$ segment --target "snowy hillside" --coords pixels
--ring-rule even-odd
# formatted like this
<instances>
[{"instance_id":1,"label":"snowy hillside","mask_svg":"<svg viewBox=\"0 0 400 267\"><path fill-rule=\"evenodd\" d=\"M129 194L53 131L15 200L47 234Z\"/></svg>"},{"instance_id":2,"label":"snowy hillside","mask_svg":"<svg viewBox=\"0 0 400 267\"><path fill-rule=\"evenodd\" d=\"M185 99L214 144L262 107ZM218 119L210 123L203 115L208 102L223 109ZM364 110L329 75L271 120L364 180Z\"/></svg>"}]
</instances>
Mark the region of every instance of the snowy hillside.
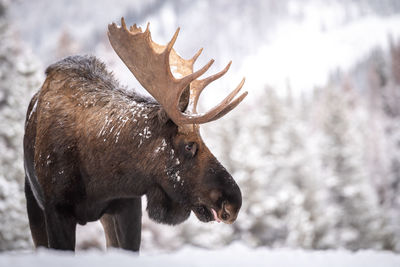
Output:
<instances>
[{"instance_id":1,"label":"snowy hillside","mask_svg":"<svg viewBox=\"0 0 400 267\"><path fill-rule=\"evenodd\" d=\"M6 253L0 254L0 266L21 267L29 266L34 267L44 267L48 266L67 267L71 266L78 267L85 267L90 266L103 267L116 266L120 267L131 266L139 266L144 267L148 266L199 267L219 267L223 266L238 267L250 266L255 267L277 266L282 267L396 267L400 266L400 256L389 252L360 251L355 253L347 251L307 251L284 249L276 250L260 249L252 250L239 245L233 245L222 250L209 251L187 247L177 252L168 254L156 255L149 255L143 254L139 256L125 251L111 251L107 253L101 253L96 251L81 253L75 256L68 253L41 250L36 254Z\"/></svg>"},{"instance_id":2,"label":"snowy hillside","mask_svg":"<svg viewBox=\"0 0 400 267\"><path fill-rule=\"evenodd\" d=\"M227 78L218 81L214 87L220 86L222 90L206 90L205 94L211 98L220 97L239 82L242 76L247 76L246 87L251 88L251 92L262 90L266 84L283 94L289 84L295 92L308 92L315 86L323 86L327 81L330 73L339 69L346 70L365 57L375 47L389 48L389 37L396 39L400 36L400 18L398 6L391 0L380 1L379 5L370 0L354 1L289 0L275 1L271 0L246 2L240 1L189 1L183 0L166 2L154 0L145 2L120 0L116 2L100 1L98 5L92 6L90 1L64 1L51 2L44 0L16 2L11 9L11 14L22 37L42 59L46 65L72 53L85 53L94 54L108 63L123 83L136 88L141 88L109 46L106 35L107 25L112 22L118 22L123 15L129 24L136 23L144 27L150 21L153 39L163 44L169 40L178 26L181 30L175 48L183 56L189 58L202 46L204 51L197 64L198 69L211 58L217 59L209 73L218 71L233 59L233 64ZM45 8L49 11L47 16L35 16L34 14ZM197 16L197 14L207 14L207 16ZM205 105L213 105L214 100Z\"/></svg>"}]
</instances>

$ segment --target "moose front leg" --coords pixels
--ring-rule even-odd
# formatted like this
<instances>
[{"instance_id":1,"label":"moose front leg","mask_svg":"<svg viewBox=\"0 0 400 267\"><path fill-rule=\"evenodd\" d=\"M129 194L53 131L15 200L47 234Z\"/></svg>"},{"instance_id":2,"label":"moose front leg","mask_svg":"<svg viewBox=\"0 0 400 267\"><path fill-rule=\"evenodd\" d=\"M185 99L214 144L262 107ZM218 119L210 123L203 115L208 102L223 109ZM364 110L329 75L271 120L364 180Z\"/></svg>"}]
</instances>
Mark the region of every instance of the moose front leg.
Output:
<instances>
[{"instance_id":1,"label":"moose front leg","mask_svg":"<svg viewBox=\"0 0 400 267\"><path fill-rule=\"evenodd\" d=\"M75 242L76 226L77 222L73 217L63 213L59 212L55 207L49 206L51 207L45 207L45 214L46 230L48 238L49 248L64 250L75 250Z\"/></svg>"},{"instance_id":2,"label":"moose front leg","mask_svg":"<svg viewBox=\"0 0 400 267\"><path fill-rule=\"evenodd\" d=\"M117 200L111 204L107 213L102 216L101 220L106 236L107 247L115 247L133 251L139 251L141 239L141 222L142 212L141 197L129 199Z\"/></svg>"}]
</instances>

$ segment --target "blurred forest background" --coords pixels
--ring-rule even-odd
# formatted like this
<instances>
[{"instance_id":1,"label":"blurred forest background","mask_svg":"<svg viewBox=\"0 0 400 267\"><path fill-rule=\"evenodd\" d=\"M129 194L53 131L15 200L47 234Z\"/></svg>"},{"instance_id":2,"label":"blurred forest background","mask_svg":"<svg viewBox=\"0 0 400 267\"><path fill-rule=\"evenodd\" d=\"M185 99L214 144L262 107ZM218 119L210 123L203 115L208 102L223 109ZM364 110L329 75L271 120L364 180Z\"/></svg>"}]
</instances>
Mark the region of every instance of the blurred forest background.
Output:
<instances>
[{"instance_id":1,"label":"blurred forest background","mask_svg":"<svg viewBox=\"0 0 400 267\"><path fill-rule=\"evenodd\" d=\"M211 58L216 58L216 66L210 72L219 70L232 58L232 71L203 95L201 105L206 109L214 104L245 76L249 96L234 112L220 120L203 126L202 131L206 143L236 179L244 196L243 207L236 223L232 225L204 224L193 217L176 227L154 224L145 214L141 246L148 251L175 250L187 245L214 248L237 242L253 247L263 246L314 249L372 249L400 251L400 0L324 0L191 1L187 0L165 1L158 0L144 1L133 0L107 1L0 0L0 250L31 249L32 245L25 208L22 148L25 114L30 98L44 80L44 70L47 65L66 56L79 53L95 55L105 62L123 84L143 90L109 46L106 34L107 25L123 16L129 24L137 23L144 26L149 20L154 41L165 44L179 25L182 31L174 48L188 59L201 47L205 49L197 67ZM104 249L104 239L99 224L92 223L78 230L78 246L83 249L93 246Z\"/></svg>"}]
</instances>

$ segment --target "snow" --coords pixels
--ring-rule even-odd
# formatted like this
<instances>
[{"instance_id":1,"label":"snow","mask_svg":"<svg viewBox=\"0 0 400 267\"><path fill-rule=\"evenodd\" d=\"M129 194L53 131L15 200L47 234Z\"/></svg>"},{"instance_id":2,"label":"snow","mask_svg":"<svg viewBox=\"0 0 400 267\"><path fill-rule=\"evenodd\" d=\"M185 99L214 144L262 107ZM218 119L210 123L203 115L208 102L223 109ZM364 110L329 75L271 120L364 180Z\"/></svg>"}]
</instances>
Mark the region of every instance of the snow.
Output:
<instances>
[{"instance_id":1,"label":"snow","mask_svg":"<svg viewBox=\"0 0 400 267\"><path fill-rule=\"evenodd\" d=\"M164 151L167 146L166 140L163 138L161 142L161 145L157 147L154 151L155 154L156 152L156 154L160 152Z\"/></svg>"},{"instance_id":2,"label":"snow","mask_svg":"<svg viewBox=\"0 0 400 267\"><path fill-rule=\"evenodd\" d=\"M321 251L311 251L284 249L251 249L239 244L235 244L223 249L211 251L193 247L188 247L173 253L158 254L158 255L142 253L141 256L127 251L117 250L112 250L106 253L95 251L78 252L75 256L71 253L46 250L42 249L37 252L30 252L26 253L16 252L0 254L0 266L7 266L20 267L24 266L41 267L50 266L67 267L71 266L78 267L95 266L99 267L106 266L172 266L176 267L225 266L235 267L252 266L252 267L263 266L296 267L302 266L313 267L319 266L328 267L330 266L334 267L375 267L379 266L390 267L398 267L400 264L400 256L393 253L386 252L366 251L352 252L343 250Z\"/></svg>"}]
</instances>

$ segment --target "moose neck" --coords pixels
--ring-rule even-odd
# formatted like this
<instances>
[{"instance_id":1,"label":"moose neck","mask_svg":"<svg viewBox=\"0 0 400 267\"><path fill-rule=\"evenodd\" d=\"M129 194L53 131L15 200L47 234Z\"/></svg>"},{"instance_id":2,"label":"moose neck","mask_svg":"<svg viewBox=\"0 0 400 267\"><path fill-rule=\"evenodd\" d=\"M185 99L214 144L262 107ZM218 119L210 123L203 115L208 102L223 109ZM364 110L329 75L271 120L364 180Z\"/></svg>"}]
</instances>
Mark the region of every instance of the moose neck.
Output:
<instances>
[{"instance_id":1,"label":"moose neck","mask_svg":"<svg viewBox=\"0 0 400 267\"><path fill-rule=\"evenodd\" d=\"M105 120L97 125L97 144L98 148L108 152L107 155L101 154L98 156L102 161L95 165L104 172L110 172L113 177L110 186L111 188L110 197L115 194L121 195L121 193L127 197L144 194L150 187L154 186L156 178L155 175L164 172L163 161L164 151L168 150L168 137L172 135L178 128L169 122L166 123L159 119L160 106L150 100L138 99L120 100L114 98L115 103L109 103L110 107L104 111Z\"/></svg>"}]
</instances>

